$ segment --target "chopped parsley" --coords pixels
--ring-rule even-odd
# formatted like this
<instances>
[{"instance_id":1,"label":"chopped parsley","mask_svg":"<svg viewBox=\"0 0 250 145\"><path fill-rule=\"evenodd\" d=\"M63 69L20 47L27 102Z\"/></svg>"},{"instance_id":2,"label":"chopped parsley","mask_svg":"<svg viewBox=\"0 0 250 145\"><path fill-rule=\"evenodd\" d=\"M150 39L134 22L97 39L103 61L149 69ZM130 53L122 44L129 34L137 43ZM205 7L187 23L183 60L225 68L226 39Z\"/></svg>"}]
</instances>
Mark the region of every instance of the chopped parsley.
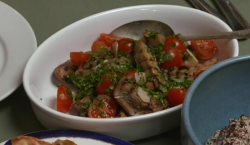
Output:
<instances>
[{"instance_id":1,"label":"chopped parsley","mask_svg":"<svg viewBox=\"0 0 250 145\"><path fill-rule=\"evenodd\" d=\"M96 59L98 60L102 60L99 58L104 57L109 57L115 55L113 53L105 51L99 51L95 52L87 52L92 55L90 56L88 61L92 61Z\"/></svg>"},{"instance_id":2,"label":"chopped parsley","mask_svg":"<svg viewBox=\"0 0 250 145\"><path fill-rule=\"evenodd\" d=\"M180 36L180 34L173 34L172 37L175 38L179 38Z\"/></svg>"},{"instance_id":3,"label":"chopped parsley","mask_svg":"<svg viewBox=\"0 0 250 145\"><path fill-rule=\"evenodd\" d=\"M161 43L157 48L149 47L152 55L154 57L152 58L155 62L156 60L158 64L160 64L168 60L172 60L172 56L167 54L167 53L161 50L163 50L163 46ZM158 58L158 62L157 60Z\"/></svg>"},{"instance_id":4,"label":"chopped parsley","mask_svg":"<svg viewBox=\"0 0 250 145\"><path fill-rule=\"evenodd\" d=\"M95 110L96 110L97 107L94 105L92 105L92 109Z\"/></svg>"},{"instance_id":5,"label":"chopped parsley","mask_svg":"<svg viewBox=\"0 0 250 145\"><path fill-rule=\"evenodd\" d=\"M100 108L103 108L104 104L101 102L99 102L97 106Z\"/></svg>"},{"instance_id":6,"label":"chopped parsley","mask_svg":"<svg viewBox=\"0 0 250 145\"><path fill-rule=\"evenodd\" d=\"M156 34L159 34L159 32L151 31L146 30L146 34L142 37L144 38L155 37Z\"/></svg>"},{"instance_id":7,"label":"chopped parsley","mask_svg":"<svg viewBox=\"0 0 250 145\"><path fill-rule=\"evenodd\" d=\"M80 107L81 113L87 114L88 110L89 106L90 108L91 101L91 99L88 103L84 104L83 103ZM96 108L96 106L94 105L92 105L92 109L95 110Z\"/></svg>"},{"instance_id":8,"label":"chopped parsley","mask_svg":"<svg viewBox=\"0 0 250 145\"><path fill-rule=\"evenodd\" d=\"M174 42L173 42L170 47L173 48L177 47L176 46L176 43Z\"/></svg>"},{"instance_id":9,"label":"chopped parsley","mask_svg":"<svg viewBox=\"0 0 250 145\"><path fill-rule=\"evenodd\" d=\"M99 101L103 100L103 97L101 95L99 95L97 96L98 100L101 100Z\"/></svg>"},{"instance_id":10,"label":"chopped parsley","mask_svg":"<svg viewBox=\"0 0 250 145\"><path fill-rule=\"evenodd\" d=\"M188 49L195 57L196 55L196 54L192 49L190 45L189 45L185 47L187 48L185 49Z\"/></svg>"},{"instance_id":11,"label":"chopped parsley","mask_svg":"<svg viewBox=\"0 0 250 145\"><path fill-rule=\"evenodd\" d=\"M120 43L121 45L127 42L125 41L121 41Z\"/></svg>"},{"instance_id":12,"label":"chopped parsley","mask_svg":"<svg viewBox=\"0 0 250 145\"><path fill-rule=\"evenodd\" d=\"M104 112L102 110L100 113L99 111L99 115L103 117L104 116Z\"/></svg>"}]
</instances>

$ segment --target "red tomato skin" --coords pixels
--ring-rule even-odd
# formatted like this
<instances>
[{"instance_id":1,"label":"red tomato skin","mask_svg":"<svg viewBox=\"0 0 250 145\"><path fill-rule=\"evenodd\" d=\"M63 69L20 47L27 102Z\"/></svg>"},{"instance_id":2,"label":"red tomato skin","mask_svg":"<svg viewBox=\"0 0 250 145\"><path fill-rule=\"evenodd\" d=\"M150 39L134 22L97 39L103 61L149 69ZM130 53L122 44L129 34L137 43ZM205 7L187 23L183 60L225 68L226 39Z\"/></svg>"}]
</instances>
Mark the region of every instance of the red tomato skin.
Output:
<instances>
[{"instance_id":1,"label":"red tomato skin","mask_svg":"<svg viewBox=\"0 0 250 145\"><path fill-rule=\"evenodd\" d=\"M168 54L166 55L171 55L172 57L172 59L160 64L160 67L166 69L173 69L175 67L179 69L181 67L182 61L182 57L178 49L174 48L163 48L163 52L164 51Z\"/></svg>"},{"instance_id":2,"label":"red tomato skin","mask_svg":"<svg viewBox=\"0 0 250 145\"><path fill-rule=\"evenodd\" d=\"M134 78L135 80L135 75L136 71L132 70L129 70L129 71L122 73L124 74L121 74L129 79Z\"/></svg>"},{"instance_id":3,"label":"red tomato skin","mask_svg":"<svg viewBox=\"0 0 250 145\"><path fill-rule=\"evenodd\" d=\"M191 46L192 50L196 53L196 57L200 59L209 59L213 57L217 52L218 51L218 47L216 45L213 40L193 40L195 41L191 41Z\"/></svg>"},{"instance_id":4,"label":"red tomato skin","mask_svg":"<svg viewBox=\"0 0 250 145\"><path fill-rule=\"evenodd\" d=\"M60 84L58 88L57 95L57 111L64 113L68 111L71 106L71 105L73 102L74 101L70 98L69 97L69 93L72 97L72 93L70 89L66 86L62 84Z\"/></svg>"},{"instance_id":5,"label":"red tomato skin","mask_svg":"<svg viewBox=\"0 0 250 145\"><path fill-rule=\"evenodd\" d=\"M80 65L84 63L88 60L91 55L92 54L81 52L70 52L70 57L71 61L75 66L80 67Z\"/></svg>"},{"instance_id":6,"label":"red tomato skin","mask_svg":"<svg viewBox=\"0 0 250 145\"><path fill-rule=\"evenodd\" d=\"M108 47L104 42L100 41L94 41L91 47L91 51L93 52L102 51L107 51L108 49Z\"/></svg>"},{"instance_id":7,"label":"red tomato skin","mask_svg":"<svg viewBox=\"0 0 250 145\"><path fill-rule=\"evenodd\" d=\"M177 88L173 88L169 90L167 95L167 99L168 99L170 105L172 106L176 106L182 104L184 100L185 96L187 92L186 93L186 88L185 90L183 89Z\"/></svg>"},{"instance_id":8,"label":"red tomato skin","mask_svg":"<svg viewBox=\"0 0 250 145\"><path fill-rule=\"evenodd\" d=\"M112 77L107 77L107 75L112 75L110 76L114 75L110 72L105 73L104 75L100 80L96 87L96 90L97 94L102 95L100 94L104 94L108 93L106 91L111 85L115 85L114 84L112 81Z\"/></svg>"},{"instance_id":9,"label":"red tomato skin","mask_svg":"<svg viewBox=\"0 0 250 145\"><path fill-rule=\"evenodd\" d=\"M94 100L91 106L89 107L88 112L88 117L93 118L112 118L116 116L117 110L117 106L116 101L112 97L102 94L103 95L99 95L103 98L103 100L99 100L98 97L94 99ZM98 103L99 104L102 103L103 105L103 107L98 107ZM93 109L93 105L96 106L96 109ZM99 112L103 112L103 116L99 114L101 113Z\"/></svg>"},{"instance_id":10,"label":"red tomato skin","mask_svg":"<svg viewBox=\"0 0 250 145\"><path fill-rule=\"evenodd\" d=\"M168 36L167 35L166 40L164 47L165 49L170 48L175 48L181 51L183 55L184 53L185 55L186 49L186 47L183 43L178 37ZM176 44L173 44L174 43Z\"/></svg>"},{"instance_id":11,"label":"red tomato skin","mask_svg":"<svg viewBox=\"0 0 250 145\"><path fill-rule=\"evenodd\" d=\"M127 38L122 38L124 39L120 39L118 42L118 53L122 53L125 54L127 53L128 54L133 51L133 47L132 49L133 45L133 41L131 41L131 40Z\"/></svg>"},{"instance_id":12,"label":"red tomato skin","mask_svg":"<svg viewBox=\"0 0 250 145\"><path fill-rule=\"evenodd\" d=\"M109 47L115 42L113 41L117 41L123 38L121 38L121 37L110 34L102 33L100 35L100 40L103 42Z\"/></svg>"}]
</instances>

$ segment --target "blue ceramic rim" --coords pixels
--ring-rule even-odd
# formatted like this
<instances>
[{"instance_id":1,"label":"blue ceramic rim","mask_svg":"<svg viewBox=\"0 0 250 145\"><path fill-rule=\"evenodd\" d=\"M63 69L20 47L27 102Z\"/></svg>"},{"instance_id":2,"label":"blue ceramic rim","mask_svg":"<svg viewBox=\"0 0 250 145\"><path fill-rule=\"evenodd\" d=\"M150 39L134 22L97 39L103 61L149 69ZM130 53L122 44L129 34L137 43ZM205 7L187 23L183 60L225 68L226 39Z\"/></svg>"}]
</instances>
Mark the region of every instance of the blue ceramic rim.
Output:
<instances>
[{"instance_id":1,"label":"blue ceramic rim","mask_svg":"<svg viewBox=\"0 0 250 145\"><path fill-rule=\"evenodd\" d=\"M123 140L106 135L105 135L98 133L88 131L76 130L61 130L55 129L57 130L44 130L30 133L22 135L25 136L30 136L35 137L39 139L42 139L56 137L75 137L88 138L97 140L102 141L108 143L123 145L134 145L130 143ZM11 139L7 141L6 141L4 145L12 145L11 140Z\"/></svg>"},{"instance_id":2,"label":"blue ceramic rim","mask_svg":"<svg viewBox=\"0 0 250 145\"><path fill-rule=\"evenodd\" d=\"M202 73L192 84L188 91L184 100L183 107L182 106L183 118L184 126L187 131L189 136L195 145L202 145L197 138L192 128L189 117L189 112L190 102L194 93L196 89L203 80L208 76L218 70L231 64L233 64L241 61L245 61L250 59L250 55L245 55L241 56L235 57L222 61L221 62L216 64L207 70Z\"/></svg>"}]
</instances>

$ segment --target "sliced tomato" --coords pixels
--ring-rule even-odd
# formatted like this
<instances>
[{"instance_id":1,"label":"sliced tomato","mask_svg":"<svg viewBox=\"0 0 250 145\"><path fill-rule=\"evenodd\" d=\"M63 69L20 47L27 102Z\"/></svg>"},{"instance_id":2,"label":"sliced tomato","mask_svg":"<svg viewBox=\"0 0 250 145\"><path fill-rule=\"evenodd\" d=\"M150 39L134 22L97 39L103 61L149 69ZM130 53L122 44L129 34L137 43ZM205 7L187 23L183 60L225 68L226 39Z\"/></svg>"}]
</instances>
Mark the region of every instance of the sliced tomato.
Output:
<instances>
[{"instance_id":1,"label":"sliced tomato","mask_svg":"<svg viewBox=\"0 0 250 145\"><path fill-rule=\"evenodd\" d=\"M110 34L102 33L100 35L100 40L105 43L108 47L112 45L114 42L115 41L117 41L123 38L121 37Z\"/></svg>"},{"instance_id":2,"label":"sliced tomato","mask_svg":"<svg viewBox=\"0 0 250 145\"><path fill-rule=\"evenodd\" d=\"M131 40L127 38L124 38L118 41L118 53L121 53L126 54L127 52L127 54L133 51L133 46L134 42Z\"/></svg>"},{"instance_id":3,"label":"sliced tomato","mask_svg":"<svg viewBox=\"0 0 250 145\"><path fill-rule=\"evenodd\" d=\"M196 41L191 41L191 46L192 50L196 53L196 57L200 59L208 59L212 57L217 53L218 49L218 48L214 42L213 40L194 40Z\"/></svg>"},{"instance_id":4,"label":"sliced tomato","mask_svg":"<svg viewBox=\"0 0 250 145\"><path fill-rule=\"evenodd\" d=\"M97 94L106 94L108 93L107 90L108 89L113 86L114 88L114 82L112 81L113 75L111 72L108 72L104 74L104 75L100 80L96 87L96 90Z\"/></svg>"},{"instance_id":5,"label":"sliced tomato","mask_svg":"<svg viewBox=\"0 0 250 145\"><path fill-rule=\"evenodd\" d=\"M100 41L94 41L92 45L91 50L92 52L103 51L108 51L108 47L104 42Z\"/></svg>"},{"instance_id":6,"label":"sliced tomato","mask_svg":"<svg viewBox=\"0 0 250 145\"><path fill-rule=\"evenodd\" d=\"M87 53L83 52L70 52L70 57L71 61L75 66L80 67L80 65L84 63L88 60L91 55L92 54L90 54L86 52Z\"/></svg>"},{"instance_id":7,"label":"sliced tomato","mask_svg":"<svg viewBox=\"0 0 250 145\"><path fill-rule=\"evenodd\" d=\"M62 112L64 113L68 111L71 106L71 105L73 101L72 98L73 100L73 96L71 90L66 86L62 84L60 85L59 85L57 93L57 111Z\"/></svg>"},{"instance_id":8,"label":"sliced tomato","mask_svg":"<svg viewBox=\"0 0 250 145\"><path fill-rule=\"evenodd\" d=\"M176 106L183 103L186 93L187 89L174 88L169 90L168 91L167 98L169 102L170 105L172 106Z\"/></svg>"},{"instance_id":9,"label":"sliced tomato","mask_svg":"<svg viewBox=\"0 0 250 145\"><path fill-rule=\"evenodd\" d=\"M134 82L135 80L135 75L136 71L132 70L130 70L128 71L123 73L122 75L128 78L128 79L132 79L132 77Z\"/></svg>"},{"instance_id":10,"label":"sliced tomato","mask_svg":"<svg viewBox=\"0 0 250 145\"><path fill-rule=\"evenodd\" d=\"M101 94L103 95L98 95L94 100L92 104L90 106L88 110L88 117L93 118L112 118L116 116L117 110L117 105L115 100L111 97Z\"/></svg>"},{"instance_id":11,"label":"sliced tomato","mask_svg":"<svg viewBox=\"0 0 250 145\"><path fill-rule=\"evenodd\" d=\"M178 70L181 66L182 62L182 56L178 49L174 48L163 48L162 52L163 51L167 53L167 55L168 55L172 57L172 59L170 60L168 60L160 64L160 67L166 69L172 69L176 67Z\"/></svg>"},{"instance_id":12,"label":"sliced tomato","mask_svg":"<svg viewBox=\"0 0 250 145\"><path fill-rule=\"evenodd\" d=\"M167 36L166 39L166 41L164 46L165 50L167 48L175 48L181 51L183 55L184 53L185 55L186 49L186 45L185 47L184 42L181 41L177 36L175 37L171 36Z\"/></svg>"}]
</instances>

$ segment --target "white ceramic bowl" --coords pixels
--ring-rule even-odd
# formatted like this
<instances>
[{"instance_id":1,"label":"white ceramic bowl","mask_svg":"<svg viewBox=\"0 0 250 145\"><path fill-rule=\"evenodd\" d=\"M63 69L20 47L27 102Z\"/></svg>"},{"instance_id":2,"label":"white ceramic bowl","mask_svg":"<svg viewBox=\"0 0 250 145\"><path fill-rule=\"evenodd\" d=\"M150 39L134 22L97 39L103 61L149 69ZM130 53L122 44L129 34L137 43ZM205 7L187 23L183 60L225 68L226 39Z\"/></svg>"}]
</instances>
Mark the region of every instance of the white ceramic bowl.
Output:
<instances>
[{"instance_id":1,"label":"white ceramic bowl","mask_svg":"<svg viewBox=\"0 0 250 145\"><path fill-rule=\"evenodd\" d=\"M100 33L104 32L109 33L115 28L125 23L137 20L156 20L164 22L171 26L176 33L182 33L183 35L204 34L219 32L231 31L230 27L222 21L215 17L206 13L193 9L179 6L167 5L143 5L116 9L96 14L88 17L76 22L61 30L49 38L37 49L28 62L24 72L23 80L24 88L30 99L34 111L38 119L46 128L51 129L65 128L72 129L85 130L98 132L111 135L120 138L130 141L149 137L162 133L179 126L180 122L182 105L158 112L145 115L124 118L102 119L85 118L61 113L56 110L56 96L57 88L55 85L59 83L55 78L53 74L54 68L69 58L69 51L85 51L90 50L91 45L94 40L98 39ZM238 54L238 44L236 40L216 40L219 50L216 57L222 60L239 55Z\"/></svg>"}]
</instances>

